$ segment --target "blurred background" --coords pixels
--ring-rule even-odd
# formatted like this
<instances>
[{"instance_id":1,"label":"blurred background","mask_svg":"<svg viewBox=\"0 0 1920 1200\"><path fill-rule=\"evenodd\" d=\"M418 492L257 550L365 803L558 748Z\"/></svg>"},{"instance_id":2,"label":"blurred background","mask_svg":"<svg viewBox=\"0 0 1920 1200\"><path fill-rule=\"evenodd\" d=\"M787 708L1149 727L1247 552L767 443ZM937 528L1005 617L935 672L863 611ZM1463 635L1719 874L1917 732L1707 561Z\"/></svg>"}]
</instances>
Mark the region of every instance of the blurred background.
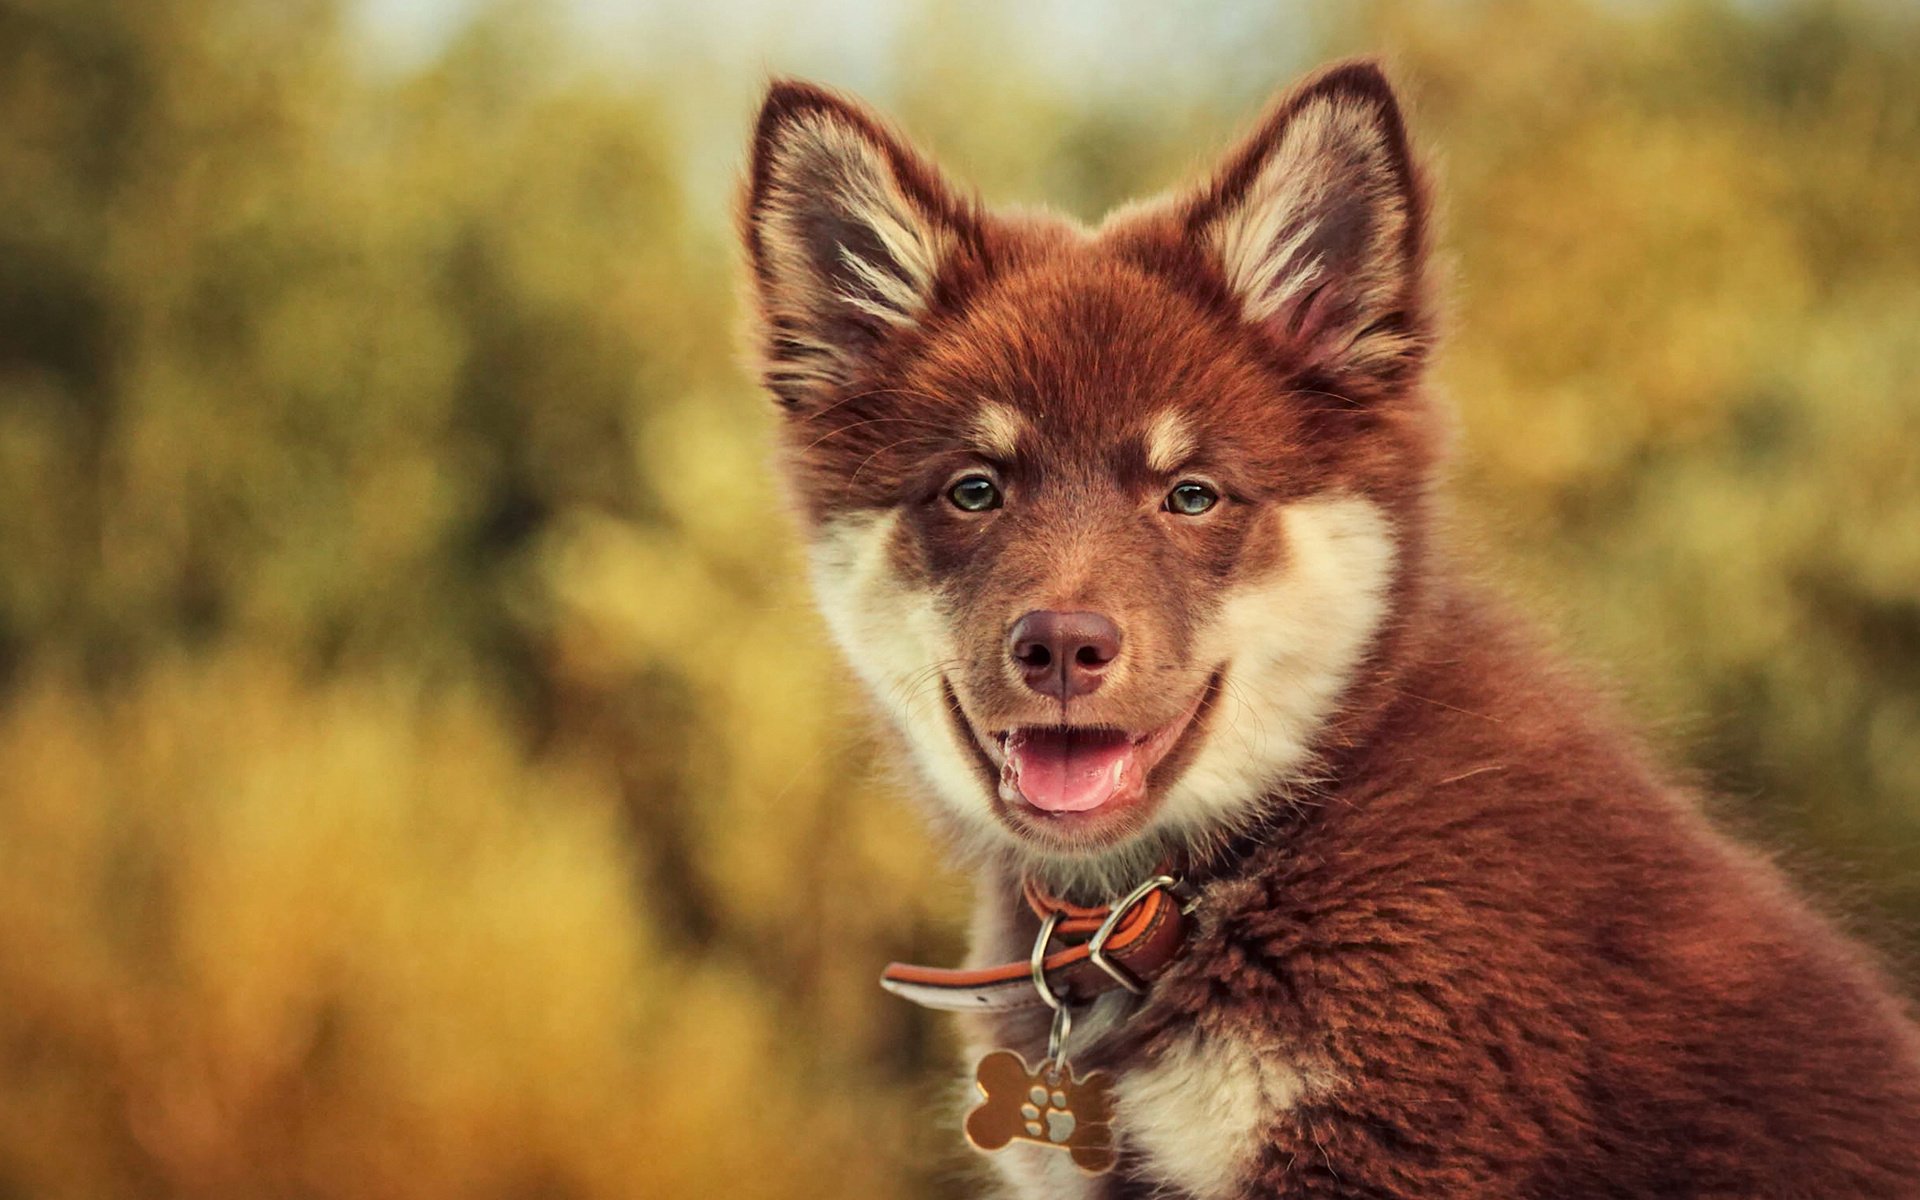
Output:
<instances>
[{"instance_id":1,"label":"blurred background","mask_svg":"<svg viewBox=\"0 0 1920 1200\"><path fill-rule=\"evenodd\" d=\"M1278 84L1336 53L1388 53L1445 177L1458 328L1438 372L1463 413L1457 495L1487 569L1612 678L1670 756L1716 790L1723 819L1759 838L1912 981L1920 927L1920 11L1895 3L1459 1L1413 5L921 0L893 5L432 0L0 0L0 1197L876 1197L969 1195L977 1172L954 1131L951 1029L873 986L887 958L957 956L965 895L886 771L800 586L797 556L766 472L772 413L739 364L729 205L757 90L769 72L802 73L867 94L994 202L1049 202L1085 219L1209 164Z\"/></svg>"}]
</instances>

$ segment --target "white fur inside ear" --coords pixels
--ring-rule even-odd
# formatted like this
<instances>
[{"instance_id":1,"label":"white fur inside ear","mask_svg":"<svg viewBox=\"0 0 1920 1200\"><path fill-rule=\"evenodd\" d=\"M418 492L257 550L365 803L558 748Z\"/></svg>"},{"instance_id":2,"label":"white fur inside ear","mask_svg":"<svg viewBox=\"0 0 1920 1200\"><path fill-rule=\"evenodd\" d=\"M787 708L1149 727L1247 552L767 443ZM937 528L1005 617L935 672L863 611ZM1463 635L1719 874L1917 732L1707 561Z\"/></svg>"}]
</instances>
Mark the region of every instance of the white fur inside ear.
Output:
<instances>
[{"instance_id":1,"label":"white fur inside ear","mask_svg":"<svg viewBox=\"0 0 1920 1200\"><path fill-rule=\"evenodd\" d=\"M1412 215L1405 183L1395 166L1382 109L1364 100L1332 96L1308 100L1285 125L1244 195L1213 219L1207 234L1248 321L1298 324L1316 295L1325 292L1325 306L1357 337L1374 318L1398 305L1413 265L1405 261L1404 244Z\"/></svg>"},{"instance_id":2,"label":"white fur inside ear","mask_svg":"<svg viewBox=\"0 0 1920 1200\"><path fill-rule=\"evenodd\" d=\"M951 248L953 235L907 196L886 153L865 134L823 113L796 118L770 149L771 177L758 218L767 271L764 287L769 314L797 354L774 366L784 377L799 382L839 382L857 350L856 332L870 323L893 328L911 327L923 315L942 262Z\"/></svg>"}]
</instances>

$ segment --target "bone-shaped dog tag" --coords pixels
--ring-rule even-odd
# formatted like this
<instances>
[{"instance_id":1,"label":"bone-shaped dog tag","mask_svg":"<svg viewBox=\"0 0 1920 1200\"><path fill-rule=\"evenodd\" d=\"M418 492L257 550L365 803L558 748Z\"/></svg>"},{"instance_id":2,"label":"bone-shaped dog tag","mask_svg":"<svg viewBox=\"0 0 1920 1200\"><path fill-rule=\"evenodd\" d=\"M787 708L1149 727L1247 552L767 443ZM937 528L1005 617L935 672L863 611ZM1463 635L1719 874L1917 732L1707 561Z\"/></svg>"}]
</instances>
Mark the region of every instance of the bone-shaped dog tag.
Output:
<instances>
[{"instance_id":1,"label":"bone-shaped dog tag","mask_svg":"<svg viewBox=\"0 0 1920 1200\"><path fill-rule=\"evenodd\" d=\"M1110 1122L1112 1117L1111 1076L1098 1071L1076 1081L1069 1067L1057 1067L1050 1060L1030 1072L1020 1054L1002 1050L986 1055L976 1068L976 1082L984 1101L969 1113L964 1127L971 1144L983 1151L996 1151L1017 1140L1066 1150L1076 1166L1093 1175L1110 1170L1116 1159Z\"/></svg>"}]
</instances>

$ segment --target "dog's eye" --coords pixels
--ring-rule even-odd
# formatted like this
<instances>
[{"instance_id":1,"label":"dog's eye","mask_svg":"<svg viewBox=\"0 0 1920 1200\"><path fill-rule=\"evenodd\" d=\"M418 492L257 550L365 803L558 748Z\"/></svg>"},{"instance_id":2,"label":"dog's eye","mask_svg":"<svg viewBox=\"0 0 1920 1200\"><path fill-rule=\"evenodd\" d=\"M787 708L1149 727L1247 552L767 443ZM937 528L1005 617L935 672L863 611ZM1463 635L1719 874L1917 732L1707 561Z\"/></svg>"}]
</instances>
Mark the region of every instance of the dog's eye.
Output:
<instances>
[{"instance_id":1,"label":"dog's eye","mask_svg":"<svg viewBox=\"0 0 1920 1200\"><path fill-rule=\"evenodd\" d=\"M991 479L980 475L969 475L954 483L948 490L948 498L959 509L969 512L983 512L1000 507L1002 502L1001 492Z\"/></svg>"},{"instance_id":2,"label":"dog's eye","mask_svg":"<svg viewBox=\"0 0 1920 1200\"><path fill-rule=\"evenodd\" d=\"M1176 485L1168 494L1165 501L1165 510L1179 515L1198 516L1210 510L1218 501L1218 495L1213 489L1202 483L1188 481Z\"/></svg>"}]
</instances>

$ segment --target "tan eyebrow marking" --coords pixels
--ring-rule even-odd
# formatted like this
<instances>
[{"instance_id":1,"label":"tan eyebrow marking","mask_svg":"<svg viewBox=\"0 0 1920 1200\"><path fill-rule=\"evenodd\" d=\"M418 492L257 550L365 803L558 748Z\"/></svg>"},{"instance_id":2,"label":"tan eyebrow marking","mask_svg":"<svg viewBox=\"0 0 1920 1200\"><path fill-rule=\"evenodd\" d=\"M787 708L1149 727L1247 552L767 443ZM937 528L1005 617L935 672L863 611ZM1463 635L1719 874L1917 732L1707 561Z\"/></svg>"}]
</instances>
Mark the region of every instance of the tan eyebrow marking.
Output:
<instances>
[{"instance_id":1,"label":"tan eyebrow marking","mask_svg":"<svg viewBox=\"0 0 1920 1200\"><path fill-rule=\"evenodd\" d=\"M979 445L979 449L990 457L1009 460L1015 456L1020 435L1024 428L1024 421L1018 412L1009 406L998 402L984 402L975 416L971 431Z\"/></svg>"},{"instance_id":2,"label":"tan eyebrow marking","mask_svg":"<svg viewBox=\"0 0 1920 1200\"><path fill-rule=\"evenodd\" d=\"M1197 449L1197 442L1185 418L1175 410L1167 409L1158 412L1149 424L1145 433L1146 457L1148 467L1155 472L1170 472Z\"/></svg>"}]
</instances>

